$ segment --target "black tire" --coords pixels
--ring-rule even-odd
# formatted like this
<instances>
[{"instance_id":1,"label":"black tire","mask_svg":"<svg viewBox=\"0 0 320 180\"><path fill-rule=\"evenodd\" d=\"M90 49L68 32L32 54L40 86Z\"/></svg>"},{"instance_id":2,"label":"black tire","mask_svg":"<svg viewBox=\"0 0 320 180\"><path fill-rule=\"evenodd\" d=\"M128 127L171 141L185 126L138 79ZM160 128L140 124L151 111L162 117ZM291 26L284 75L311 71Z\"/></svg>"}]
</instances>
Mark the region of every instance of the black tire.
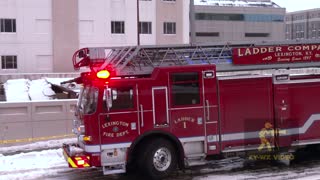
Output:
<instances>
[{"instance_id":1,"label":"black tire","mask_svg":"<svg viewBox=\"0 0 320 180\"><path fill-rule=\"evenodd\" d=\"M144 144L144 148L141 148L139 157L140 171L143 176L147 177L149 179L162 179L166 177L177 168L177 153L172 143L164 139L155 139L157 140L148 141L148 143Z\"/></svg>"}]
</instances>

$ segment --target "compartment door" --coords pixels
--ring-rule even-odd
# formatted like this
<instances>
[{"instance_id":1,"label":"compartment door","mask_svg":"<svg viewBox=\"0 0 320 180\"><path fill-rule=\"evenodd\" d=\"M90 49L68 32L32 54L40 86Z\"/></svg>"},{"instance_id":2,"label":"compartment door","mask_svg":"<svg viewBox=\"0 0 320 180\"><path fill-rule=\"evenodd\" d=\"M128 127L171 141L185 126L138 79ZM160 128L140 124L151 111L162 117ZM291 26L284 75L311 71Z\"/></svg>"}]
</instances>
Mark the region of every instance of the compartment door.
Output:
<instances>
[{"instance_id":1,"label":"compartment door","mask_svg":"<svg viewBox=\"0 0 320 180\"><path fill-rule=\"evenodd\" d=\"M217 88L217 82L215 72L214 70L209 70L207 71L203 71L202 73L203 97L204 105L203 103L204 109L204 118L205 128L206 146L207 152L208 154L212 154L219 153L220 151L219 129L218 107Z\"/></svg>"},{"instance_id":2,"label":"compartment door","mask_svg":"<svg viewBox=\"0 0 320 180\"><path fill-rule=\"evenodd\" d=\"M274 92L275 122L275 128L274 126L275 134L275 145L279 147L283 147L290 146L292 142L291 134L288 131L291 125L290 116L289 88L287 84L276 84L274 87Z\"/></svg>"},{"instance_id":3,"label":"compartment door","mask_svg":"<svg viewBox=\"0 0 320 180\"><path fill-rule=\"evenodd\" d=\"M168 126L169 124L168 105L168 96L167 87L153 87L152 90L152 98L153 116L153 123L155 127L159 127Z\"/></svg>"}]
</instances>

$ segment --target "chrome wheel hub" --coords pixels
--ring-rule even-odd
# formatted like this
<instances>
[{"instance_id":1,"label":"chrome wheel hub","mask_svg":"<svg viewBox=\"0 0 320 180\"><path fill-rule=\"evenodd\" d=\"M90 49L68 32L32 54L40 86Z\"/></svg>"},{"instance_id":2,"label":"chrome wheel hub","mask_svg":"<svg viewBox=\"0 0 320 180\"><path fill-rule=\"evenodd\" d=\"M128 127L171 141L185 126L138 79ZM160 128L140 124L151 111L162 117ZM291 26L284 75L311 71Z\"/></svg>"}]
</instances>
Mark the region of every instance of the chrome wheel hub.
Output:
<instances>
[{"instance_id":1,"label":"chrome wheel hub","mask_svg":"<svg viewBox=\"0 0 320 180\"><path fill-rule=\"evenodd\" d=\"M167 148L163 147L159 149L155 152L153 159L153 164L155 168L159 171L164 171L168 169L171 163L172 157L170 152Z\"/></svg>"}]
</instances>

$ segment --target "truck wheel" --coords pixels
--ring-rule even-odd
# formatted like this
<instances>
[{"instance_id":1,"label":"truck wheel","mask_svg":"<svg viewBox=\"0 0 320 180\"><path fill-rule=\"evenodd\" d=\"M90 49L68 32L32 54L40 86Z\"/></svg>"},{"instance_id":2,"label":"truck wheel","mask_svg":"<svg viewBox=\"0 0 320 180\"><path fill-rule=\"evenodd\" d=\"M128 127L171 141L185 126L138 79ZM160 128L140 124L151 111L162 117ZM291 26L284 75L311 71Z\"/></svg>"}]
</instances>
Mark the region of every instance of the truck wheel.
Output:
<instances>
[{"instance_id":1,"label":"truck wheel","mask_svg":"<svg viewBox=\"0 0 320 180\"><path fill-rule=\"evenodd\" d=\"M149 142L151 143L146 144L146 148L140 152L140 160L142 160L142 162L140 162L140 169L143 174L152 179L161 179L168 176L171 172L175 170L177 166L177 153L173 146L169 141L163 139L159 139L157 140Z\"/></svg>"}]
</instances>

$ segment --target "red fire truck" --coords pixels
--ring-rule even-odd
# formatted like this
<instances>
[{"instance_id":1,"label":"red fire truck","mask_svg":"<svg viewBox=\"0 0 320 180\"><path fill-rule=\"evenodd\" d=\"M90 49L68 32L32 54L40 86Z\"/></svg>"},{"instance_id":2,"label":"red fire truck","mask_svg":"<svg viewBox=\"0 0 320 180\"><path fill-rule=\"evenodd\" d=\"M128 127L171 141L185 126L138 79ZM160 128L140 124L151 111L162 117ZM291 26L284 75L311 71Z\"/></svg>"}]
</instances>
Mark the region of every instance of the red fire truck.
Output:
<instances>
[{"instance_id":1,"label":"red fire truck","mask_svg":"<svg viewBox=\"0 0 320 180\"><path fill-rule=\"evenodd\" d=\"M83 48L74 53L73 62L74 68L86 67L91 71L82 73L75 81L84 85L76 108L73 132L78 136L78 144L64 144L64 154L70 167L76 168L89 167L102 167L105 174L125 173L131 167L136 167L152 178L163 178L175 169L204 164L208 157L234 152L269 150L273 148L286 151L320 143L320 70L320 42L283 42L285 43L238 44L191 46L145 46L98 48ZM271 135L273 140L267 140Z\"/></svg>"}]
</instances>

